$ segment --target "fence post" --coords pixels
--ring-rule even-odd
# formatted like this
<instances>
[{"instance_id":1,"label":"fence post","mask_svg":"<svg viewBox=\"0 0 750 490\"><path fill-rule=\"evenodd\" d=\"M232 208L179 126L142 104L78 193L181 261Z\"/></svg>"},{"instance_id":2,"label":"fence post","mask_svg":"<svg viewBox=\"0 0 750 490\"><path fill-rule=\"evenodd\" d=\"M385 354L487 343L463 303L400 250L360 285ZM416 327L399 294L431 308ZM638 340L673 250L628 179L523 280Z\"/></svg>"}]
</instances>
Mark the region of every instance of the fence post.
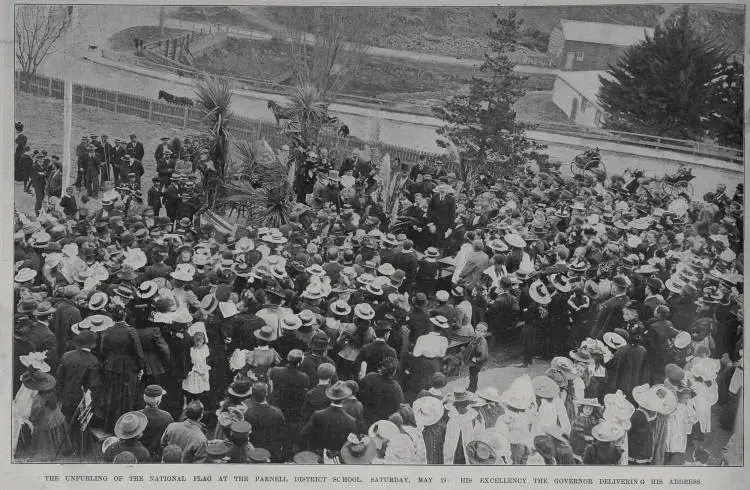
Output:
<instances>
[{"instance_id":1,"label":"fence post","mask_svg":"<svg viewBox=\"0 0 750 490\"><path fill-rule=\"evenodd\" d=\"M148 120L152 120L153 101L151 100L149 100L148 113Z\"/></svg>"},{"instance_id":2,"label":"fence post","mask_svg":"<svg viewBox=\"0 0 750 490\"><path fill-rule=\"evenodd\" d=\"M183 128L185 128L187 127L188 115L189 110L188 109L188 105L184 106L183 126Z\"/></svg>"},{"instance_id":3,"label":"fence post","mask_svg":"<svg viewBox=\"0 0 750 490\"><path fill-rule=\"evenodd\" d=\"M50 76L50 78L48 78L48 97L52 97L52 84L53 80Z\"/></svg>"},{"instance_id":4,"label":"fence post","mask_svg":"<svg viewBox=\"0 0 750 490\"><path fill-rule=\"evenodd\" d=\"M113 111L116 113L118 112L119 96L119 92L115 92L115 96L114 107Z\"/></svg>"}]
</instances>

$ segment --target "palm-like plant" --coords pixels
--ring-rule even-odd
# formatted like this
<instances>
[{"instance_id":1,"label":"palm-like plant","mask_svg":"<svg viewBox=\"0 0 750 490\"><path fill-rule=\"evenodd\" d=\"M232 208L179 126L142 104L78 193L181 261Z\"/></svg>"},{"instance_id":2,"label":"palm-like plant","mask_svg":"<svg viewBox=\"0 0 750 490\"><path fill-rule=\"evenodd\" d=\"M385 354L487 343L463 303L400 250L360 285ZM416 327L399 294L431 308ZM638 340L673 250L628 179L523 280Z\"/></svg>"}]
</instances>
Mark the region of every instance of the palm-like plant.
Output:
<instances>
[{"instance_id":1,"label":"palm-like plant","mask_svg":"<svg viewBox=\"0 0 750 490\"><path fill-rule=\"evenodd\" d=\"M328 114L328 103L325 99L322 91L312 84L304 84L290 88L287 96L290 102L282 107L290 118L287 124L285 130L299 146L306 147L317 141L321 128L332 120Z\"/></svg>"},{"instance_id":2,"label":"palm-like plant","mask_svg":"<svg viewBox=\"0 0 750 490\"><path fill-rule=\"evenodd\" d=\"M196 81L195 93L198 100L198 106L203 112L203 119L211 136L211 145L210 150L213 162L220 178L223 178L228 158L230 137L227 128L232 116L230 108L233 91L232 83L229 79L206 74L203 78Z\"/></svg>"}]
</instances>

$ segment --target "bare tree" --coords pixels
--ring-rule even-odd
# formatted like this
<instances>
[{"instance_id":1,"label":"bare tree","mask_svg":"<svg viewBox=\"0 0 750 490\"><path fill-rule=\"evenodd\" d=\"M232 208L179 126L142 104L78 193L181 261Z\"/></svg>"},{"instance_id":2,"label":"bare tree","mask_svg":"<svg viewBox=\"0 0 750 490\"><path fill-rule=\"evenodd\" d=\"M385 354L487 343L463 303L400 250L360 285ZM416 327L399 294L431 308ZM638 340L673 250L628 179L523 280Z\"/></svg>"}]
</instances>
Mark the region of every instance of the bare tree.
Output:
<instances>
[{"instance_id":1,"label":"bare tree","mask_svg":"<svg viewBox=\"0 0 750 490\"><path fill-rule=\"evenodd\" d=\"M334 7L286 7L283 16L285 26L282 33L285 39L285 46L296 70L297 86L316 86L324 101L330 101L356 73L362 65L373 36L379 31L381 23L377 20L380 15L379 9Z\"/></svg>"},{"instance_id":2,"label":"bare tree","mask_svg":"<svg viewBox=\"0 0 750 490\"><path fill-rule=\"evenodd\" d=\"M16 59L27 80L34 76L38 68L49 54L53 52L54 45L62 36L70 23L71 11L64 6L56 5L21 5L16 7L15 16L15 51Z\"/></svg>"}]
</instances>

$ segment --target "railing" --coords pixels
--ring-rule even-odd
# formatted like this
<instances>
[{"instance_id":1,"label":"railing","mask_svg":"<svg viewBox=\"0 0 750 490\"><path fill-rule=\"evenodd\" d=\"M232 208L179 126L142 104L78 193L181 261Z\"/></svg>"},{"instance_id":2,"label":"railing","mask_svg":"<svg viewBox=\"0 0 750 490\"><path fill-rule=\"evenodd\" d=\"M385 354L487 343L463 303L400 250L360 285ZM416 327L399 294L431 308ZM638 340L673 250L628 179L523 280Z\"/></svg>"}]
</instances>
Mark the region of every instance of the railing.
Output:
<instances>
[{"instance_id":1,"label":"railing","mask_svg":"<svg viewBox=\"0 0 750 490\"><path fill-rule=\"evenodd\" d=\"M175 105L144 97L73 83L73 104L89 106L122 114L132 115L152 121L170 124L179 127L196 130L205 130L202 111L193 107ZM264 138L273 146L277 147L289 141L275 124L260 120L234 115L229 126L231 135L236 139L253 141ZM23 79L21 72L15 71L15 88L35 95L60 99L64 98L64 80L39 75ZM428 162L437 163L443 155L398 146L379 143L380 152L389 152L392 158L400 158L403 163L414 163L424 157ZM360 139L352 137L344 138L334 134L323 132L318 140L322 146L344 152L350 152L355 149L363 150L372 145Z\"/></svg>"},{"instance_id":2,"label":"railing","mask_svg":"<svg viewBox=\"0 0 750 490\"><path fill-rule=\"evenodd\" d=\"M677 152L727 161L740 164L744 162L744 154L743 150L698 142L648 135L589 128L558 123L529 120L539 130L581 138ZM200 111L194 108L178 106L143 97L91 87L80 84L73 84L73 102L121 113L134 115L158 122L165 122L183 127L199 129L203 128ZM280 135L276 126L268 122L234 115L232 122L232 131L242 138L249 139L255 138L259 135L270 141L281 141L285 138ZM35 94L63 99L64 84L62 80L40 76L36 76L28 81L28 87L21 87L21 72L15 72L16 87ZM423 155L430 161L436 161L442 155L391 145L380 144L390 152L392 157L398 157L405 162L415 162ZM353 138L337 138L331 135L322 135L327 144L348 148L363 148L365 143Z\"/></svg>"}]
</instances>

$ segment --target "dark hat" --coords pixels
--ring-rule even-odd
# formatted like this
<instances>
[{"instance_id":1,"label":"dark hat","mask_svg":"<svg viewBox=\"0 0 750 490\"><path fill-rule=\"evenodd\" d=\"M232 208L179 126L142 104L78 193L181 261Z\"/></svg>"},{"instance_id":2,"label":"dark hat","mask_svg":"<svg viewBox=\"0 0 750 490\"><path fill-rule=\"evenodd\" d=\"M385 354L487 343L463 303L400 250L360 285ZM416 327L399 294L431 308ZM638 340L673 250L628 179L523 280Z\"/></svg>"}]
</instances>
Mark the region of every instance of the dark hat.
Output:
<instances>
[{"instance_id":1,"label":"dark hat","mask_svg":"<svg viewBox=\"0 0 750 490\"><path fill-rule=\"evenodd\" d=\"M248 436L252 431L252 427L250 423L244 420L239 420L241 421L236 421L231 424L230 430L233 435L244 436Z\"/></svg>"},{"instance_id":2,"label":"dark hat","mask_svg":"<svg viewBox=\"0 0 750 490\"><path fill-rule=\"evenodd\" d=\"M373 440L368 436L359 437L350 433L340 452L342 462L345 464L368 464L373 461L377 454L377 449Z\"/></svg>"},{"instance_id":3,"label":"dark hat","mask_svg":"<svg viewBox=\"0 0 750 490\"><path fill-rule=\"evenodd\" d=\"M334 401L343 400L348 398L352 396L352 391L350 387L346 385L345 381L339 381L334 384L330 386L326 389L326 395L330 400Z\"/></svg>"},{"instance_id":4,"label":"dark hat","mask_svg":"<svg viewBox=\"0 0 750 490\"><path fill-rule=\"evenodd\" d=\"M75 345L82 348L87 347L92 347L96 345L97 339L96 334L89 330L85 330L80 333L74 337L73 341Z\"/></svg>"},{"instance_id":5,"label":"dark hat","mask_svg":"<svg viewBox=\"0 0 750 490\"><path fill-rule=\"evenodd\" d=\"M227 441L219 439L215 439L207 442L206 451L207 455L214 459L223 458L230 450L232 445Z\"/></svg>"},{"instance_id":6,"label":"dark hat","mask_svg":"<svg viewBox=\"0 0 750 490\"><path fill-rule=\"evenodd\" d=\"M56 386L56 380L52 375L39 371L26 371L21 378L22 384L27 388L31 390L44 391L48 391L52 389Z\"/></svg>"},{"instance_id":7,"label":"dark hat","mask_svg":"<svg viewBox=\"0 0 750 490\"><path fill-rule=\"evenodd\" d=\"M247 454L252 463L266 463L270 462L270 452L263 448L252 448Z\"/></svg>"},{"instance_id":8,"label":"dark hat","mask_svg":"<svg viewBox=\"0 0 750 490\"><path fill-rule=\"evenodd\" d=\"M327 348L329 345L330 339L328 335L324 332L318 330L312 337L310 341L310 348L313 349L317 348L322 349Z\"/></svg>"},{"instance_id":9,"label":"dark hat","mask_svg":"<svg viewBox=\"0 0 750 490\"><path fill-rule=\"evenodd\" d=\"M252 380L249 378L244 378L233 381L228 389L228 394L229 394L238 398L245 398L249 397L252 393Z\"/></svg>"}]
</instances>

